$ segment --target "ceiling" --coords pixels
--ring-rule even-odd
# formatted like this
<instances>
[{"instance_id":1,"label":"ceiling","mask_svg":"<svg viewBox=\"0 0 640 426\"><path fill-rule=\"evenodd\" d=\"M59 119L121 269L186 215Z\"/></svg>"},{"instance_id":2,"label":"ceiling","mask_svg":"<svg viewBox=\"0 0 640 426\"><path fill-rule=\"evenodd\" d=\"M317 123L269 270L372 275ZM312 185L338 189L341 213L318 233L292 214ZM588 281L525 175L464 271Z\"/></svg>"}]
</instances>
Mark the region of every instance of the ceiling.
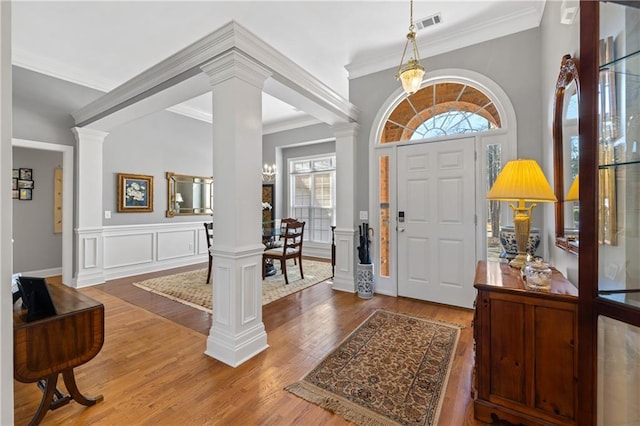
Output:
<instances>
[{"instance_id":1,"label":"ceiling","mask_svg":"<svg viewBox=\"0 0 640 426\"><path fill-rule=\"evenodd\" d=\"M348 99L348 79L398 66L409 23L409 0L378 1L155 1L45 1L13 0L12 13L13 64L104 91L109 91L233 19L312 74L343 97ZM432 0L424 1L416 0L414 4L414 19L419 20L440 13L442 23L417 31L417 39L424 65L428 66L427 57L538 26L542 16L545 0ZM314 121L309 115L267 95L263 95L263 121L266 133L308 124ZM196 118L211 121L210 95L203 95L178 106L173 110Z\"/></svg>"}]
</instances>

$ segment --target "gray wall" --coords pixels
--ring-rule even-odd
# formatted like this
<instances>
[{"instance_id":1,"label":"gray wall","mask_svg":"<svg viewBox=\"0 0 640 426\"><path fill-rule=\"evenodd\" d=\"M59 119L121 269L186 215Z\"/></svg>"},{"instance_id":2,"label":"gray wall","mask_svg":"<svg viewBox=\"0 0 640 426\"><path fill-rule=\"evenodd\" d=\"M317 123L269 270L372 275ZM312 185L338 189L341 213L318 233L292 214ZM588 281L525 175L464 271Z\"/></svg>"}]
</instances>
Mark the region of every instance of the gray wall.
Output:
<instances>
[{"instance_id":1,"label":"gray wall","mask_svg":"<svg viewBox=\"0 0 640 426\"><path fill-rule=\"evenodd\" d=\"M34 188L32 192L32 200L13 200L13 272L20 272L35 271L53 268L60 268L62 264L62 233L54 234L54 207L54 168L62 166L62 153L56 152L13 147L13 168L31 168L34 182Z\"/></svg>"},{"instance_id":2,"label":"gray wall","mask_svg":"<svg viewBox=\"0 0 640 426\"><path fill-rule=\"evenodd\" d=\"M211 176L213 172L212 128L210 124L166 111L161 111L123 125L112 131L105 140L103 151L103 209L112 211L112 219L103 219L103 226L151 223L205 221L209 216L179 216L170 219L165 216L167 205L167 187L166 172L170 171L179 174L201 176ZM117 213L117 173L128 173L154 176L154 208L152 213Z\"/></svg>"},{"instance_id":3,"label":"gray wall","mask_svg":"<svg viewBox=\"0 0 640 426\"><path fill-rule=\"evenodd\" d=\"M75 126L71 112L75 111L100 96L102 92L14 66L13 71L13 137L22 139L75 146L75 139L70 129Z\"/></svg>"}]
</instances>

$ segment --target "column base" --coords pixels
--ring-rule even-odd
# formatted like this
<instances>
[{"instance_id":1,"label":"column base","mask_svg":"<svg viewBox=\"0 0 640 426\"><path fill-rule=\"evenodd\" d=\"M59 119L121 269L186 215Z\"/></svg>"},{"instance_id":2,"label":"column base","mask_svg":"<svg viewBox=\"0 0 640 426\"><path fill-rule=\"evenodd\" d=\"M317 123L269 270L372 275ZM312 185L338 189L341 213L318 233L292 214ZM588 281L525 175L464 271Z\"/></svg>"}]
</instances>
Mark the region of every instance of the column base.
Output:
<instances>
[{"instance_id":1,"label":"column base","mask_svg":"<svg viewBox=\"0 0 640 426\"><path fill-rule=\"evenodd\" d=\"M214 358L232 367L237 367L254 356L268 348L267 339L267 335L263 323L259 323L242 334L234 336L230 335L224 331L212 327L210 335L207 340L207 347L205 354Z\"/></svg>"}]
</instances>

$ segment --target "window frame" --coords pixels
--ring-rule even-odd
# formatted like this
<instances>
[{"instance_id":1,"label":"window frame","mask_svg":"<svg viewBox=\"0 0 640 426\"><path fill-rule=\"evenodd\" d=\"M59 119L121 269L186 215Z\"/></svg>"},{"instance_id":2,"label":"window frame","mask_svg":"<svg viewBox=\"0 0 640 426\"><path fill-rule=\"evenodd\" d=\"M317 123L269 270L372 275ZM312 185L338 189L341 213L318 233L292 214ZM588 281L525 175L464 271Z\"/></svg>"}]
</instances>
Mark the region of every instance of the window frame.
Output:
<instances>
[{"instance_id":1,"label":"window frame","mask_svg":"<svg viewBox=\"0 0 640 426\"><path fill-rule=\"evenodd\" d=\"M298 209L307 209L307 216L303 218L297 218L306 221L304 236L304 241L321 244L329 244L331 241L331 226L335 226L336 216L336 152L330 152L321 154L298 157L288 159L288 168L289 196L287 208L290 216L297 216L293 213ZM327 172L330 176L330 201L331 207L328 208L314 205L314 198L312 195L315 190L315 182L314 175L326 174ZM297 176L310 176L310 204L299 206L295 204L296 200L296 188L295 181ZM330 209L331 219L327 229L315 226L318 220L322 221L322 217L318 218L314 218L314 210L323 210ZM316 169L313 168L313 162L325 159L330 159L332 166L328 168ZM312 167L309 171L295 172L295 163L299 163L309 161ZM317 231L327 236L326 240L318 239L314 238Z\"/></svg>"}]
</instances>

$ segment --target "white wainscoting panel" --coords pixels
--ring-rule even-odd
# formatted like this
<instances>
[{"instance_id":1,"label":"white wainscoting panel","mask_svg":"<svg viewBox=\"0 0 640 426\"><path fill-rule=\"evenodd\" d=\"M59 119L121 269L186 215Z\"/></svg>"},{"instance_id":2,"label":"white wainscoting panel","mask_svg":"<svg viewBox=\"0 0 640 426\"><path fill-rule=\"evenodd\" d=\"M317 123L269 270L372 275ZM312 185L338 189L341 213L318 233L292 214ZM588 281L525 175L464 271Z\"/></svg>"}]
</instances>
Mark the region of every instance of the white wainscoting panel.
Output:
<instances>
[{"instance_id":1,"label":"white wainscoting panel","mask_svg":"<svg viewBox=\"0 0 640 426\"><path fill-rule=\"evenodd\" d=\"M197 239L198 243L198 254L203 254L208 256L208 249L205 230L203 225L202 224L199 230L198 228L198 235Z\"/></svg>"},{"instance_id":2,"label":"white wainscoting panel","mask_svg":"<svg viewBox=\"0 0 640 426\"><path fill-rule=\"evenodd\" d=\"M153 244L155 233L147 231L146 232L115 235L105 235L104 240L104 266L105 270L115 268L135 265L154 261Z\"/></svg>"},{"instance_id":3,"label":"white wainscoting panel","mask_svg":"<svg viewBox=\"0 0 640 426\"><path fill-rule=\"evenodd\" d=\"M241 315L242 319L241 324L245 325L257 319L259 306L261 307L263 300L257 301L257 295L262 292L256 288L257 283L261 283L261 276L258 280L257 273L258 269L256 263L241 266L242 271L241 275L242 279L242 289L243 293L242 298L242 311ZM260 274L262 274L262 268L260 268Z\"/></svg>"},{"instance_id":4,"label":"white wainscoting panel","mask_svg":"<svg viewBox=\"0 0 640 426\"><path fill-rule=\"evenodd\" d=\"M192 256L196 254L196 239L197 231L193 229L179 229L181 230L161 231L157 233L158 239L157 247L158 255L157 257L159 261L165 260L169 260L181 257Z\"/></svg>"},{"instance_id":5,"label":"white wainscoting panel","mask_svg":"<svg viewBox=\"0 0 640 426\"><path fill-rule=\"evenodd\" d=\"M76 247L78 247L78 258L76 264L78 269L75 278L74 283L66 283L79 288L105 282L103 270L102 256L103 252L102 247L102 233L100 228L86 228L84 229L76 229Z\"/></svg>"},{"instance_id":6,"label":"white wainscoting panel","mask_svg":"<svg viewBox=\"0 0 640 426\"><path fill-rule=\"evenodd\" d=\"M89 236L85 238L84 237L82 246L83 248L83 263L84 269L96 268L98 264L98 237L93 237Z\"/></svg>"},{"instance_id":7,"label":"white wainscoting panel","mask_svg":"<svg viewBox=\"0 0 640 426\"><path fill-rule=\"evenodd\" d=\"M316 257L316 258L329 259L331 258L331 243L307 242L303 242L303 256Z\"/></svg>"},{"instance_id":8,"label":"white wainscoting panel","mask_svg":"<svg viewBox=\"0 0 640 426\"><path fill-rule=\"evenodd\" d=\"M228 326L231 322L231 317L234 313L235 307L230 305L232 301L231 294L231 273L229 265L223 265L219 266L214 266L216 279L216 288L218 289L215 293L214 308L215 322Z\"/></svg>"},{"instance_id":9,"label":"white wainscoting panel","mask_svg":"<svg viewBox=\"0 0 640 426\"><path fill-rule=\"evenodd\" d=\"M204 236L203 221L189 222L131 225L111 226L103 227L103 243L104 275L106 279L112 279L152 272L193 264L206 262L208 258L206 253L206 242ZM205 248L201 251L203 243Z\"/></svg>"}]
</instances>

